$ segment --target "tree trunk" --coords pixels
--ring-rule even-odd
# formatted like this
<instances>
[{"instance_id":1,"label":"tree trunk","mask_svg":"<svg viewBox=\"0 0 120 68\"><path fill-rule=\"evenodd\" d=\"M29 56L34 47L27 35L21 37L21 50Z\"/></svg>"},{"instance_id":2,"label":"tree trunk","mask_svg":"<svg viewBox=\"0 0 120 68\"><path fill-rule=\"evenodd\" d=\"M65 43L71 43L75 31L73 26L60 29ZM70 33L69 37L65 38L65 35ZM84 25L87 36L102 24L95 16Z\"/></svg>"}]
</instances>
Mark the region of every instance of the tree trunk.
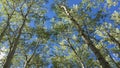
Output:
<instances>
[{"instance_id":1,"label":"tree trunk","mask_svg":"<svg viewBox=\"0 0 120 68\"><path fill-rule=\"evenodd\" d=\"M28 65L34 56L36 52L36 50L39 44L37 44L32 55L27 59L25 63L24 68L29 68L29 65Z\"/></svg>"},{"instance_id":2,"label":"tree trunk","mask_svg":"<svg viewBox=\"0 0 120 68\"><path fill-rule=\"evenodd\" d=\"M102 55L99 50L99 48L98 50L90 39L88 35L87 37L87 33L86 35L83 30L77 25L79 29L79 31L83 37L83 38L85 42L90 48L96 56L103 68L111 68L111 66L109 64Z\"/></svg>"},{"instance_id":3,"label":"tree trunk","mask_svg":"<svg viewBox=\"0 0 120 68\"><path fill-rule=\"evenodd\" d=\"M19 31L19 34L16 39L11 50L9 51L5 64L4 63L3 68L10 68L11 62L14 55L16 49L19 42L19 39L21 35L22 30L25 24L25 20L24 20L22 25Z\"/></svg>"},{"instance_id":4,"label":"tree trunk","mask_svg":"<svg viewBox=\"0 0 120 68\"><path fill-rule=\"evenodd\" d=\"M111 40L112 41L117 45L118 45L118 46L120 50L120 42L114 38L111 34L107 32L107 33Z\"/></svg>"},{"instance_id":5,"label":"tree trunk","mask_svg":"<svg viewBox=\"0 0 120 68\"><path fill-rule=\"evenodd\" d=\"M29 64L28 63L30 62L26 61L24 67L25 68L29 68Z\"/></svg>"},{"instance_id":6,"label":"tree trunk","mask_svg":"<svg viewBox=\"0 0 120 68\"><path fill-rule=\"evenodd\" d=\"M83 39L85 42L90 48L96 56L103 68L111 68L111 66L109 64L102 55L99 50L100 49L97 49L87 34L85 34L84 30L82 30L80 26L78 25L80 24L75 24L78 28L79 29L79 33L82 35ZM75 21L72 17L71 20L75 23L78 21Z\"/></svg>"},{"instance_id":7,"label":"tree trunk","mask_svg":"<svg viewBox=\"0 0 120 68\"><path fill-rule=\"evenodd\" d=\"M81 66L81 68L85 68L85 66L82 60L79 56L78 54L70 42L68 38L69 47L73 50L73 51L78 59L78 62Z\"/></svg>"},{"instance_id":8,"label":"tree trunk","mask_svg":"<svg viewBox=\"0 0 120 68\"><path fill-rule=\"evenodd\" d=\"M4 68L10 68L12 58L13 58L15 51L17 46L14 46L12 51L9 52L5 63L3 67Z\"/></svg>"},{"instance_id":9,"label":"tree trunk","mask_svg":"<svg viewBox=\"0 0 120 68\"><path fill-rule=\"evenodd\" d=\"M21 16L23 16L23 23L19 30L17 38L16 38L14 43L12 49L11 48L8 54L7 58L4 65L3 64L3 68L10 68L12 59L15 53L15 51L17 48L18 42L19 44L19 39L21 35L23 29L25 25L27 15L29 14L30 9L32 5L32 3L28 8L28 10L26 14Z\"/></svg>"},{"instance_id":10,"label":"tree trunk","mask_svg":"<svg viewBox=\"0 0 120 68\"><path fill-rule=\"evenodd\" d=\"M108 49L104 47L104 48L111 59L113 63L114 61L114 63L116 66L116 67L120 68L120 65L117 63L116 62L111 55Z\"/></svg>"},{"instance_id":11,"label":"tree trunk","mask_svg":"<svg viewBox=\"0 0 120 68\"><path fill-rule=\"evenodd\" d=\"M0 35L0 43L2 39L7 29L8 29L9 24L8 22L6 26Z\"/></svg>"},{"instance_id":12,"label":"tree trunk","mask_svg":"<svg viewBox=\"0 0 120 68\"><path fill-rule=\"evenodd\" d=\"M4 35L10 24L10 20L12 16L14 13L14 11L9 15L8 16L7 24L4 29L0 35L0 43Z\"/></svg>"},{"instance_id":13,"label":"tree trunk","mask_svg":"<svg viewBox=\"0 0 120 68\"><path fill-rule=\"evenodd\" d=\"M76 25L79 31L79 32L83 38L83 39L85 42L90 48L96 56L103 68L111 68L110 64L107 62L100 52L95 46L87 34L86 35L84 31L74 18L72 17L66 7L66 6L61 5L63 6L59 5L60 8L64 9L64 11L66 14L70 19L73 23L75 25Z\"/></svg>"}]
</instances>

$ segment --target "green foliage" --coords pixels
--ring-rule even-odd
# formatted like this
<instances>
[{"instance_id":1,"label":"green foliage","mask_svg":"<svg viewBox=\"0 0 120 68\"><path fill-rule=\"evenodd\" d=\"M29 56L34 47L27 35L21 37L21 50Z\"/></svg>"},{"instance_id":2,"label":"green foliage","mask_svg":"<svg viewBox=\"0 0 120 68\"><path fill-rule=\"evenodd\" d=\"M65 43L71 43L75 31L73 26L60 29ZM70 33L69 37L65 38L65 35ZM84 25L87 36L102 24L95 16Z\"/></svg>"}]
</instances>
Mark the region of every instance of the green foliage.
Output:
<instances>
[{"instance_id":1,"label":"green foliage","mask_svg":"<svg viewBox=\"0 0 120 68\"><path fill-rule=\"evenodd\" d=\"M20 67L21 68L41 68L39 67L47 68L51 63L53 66L53 68L102 68L101 61L100 63L98 59L100 55L101 56L108 62L111 67L116 68L120 68L119 64L120 64L119 60L117 60L120 56L119 54L120 50L120 30L119 26L120 16L120 12L116 10L111 14L106 11L111 11L108 9L113 7L118 6L118 0L112 1L114 0L82 0L81 3L77 4L73 4L73 6L68 6L68 0L55 0L51 6L52 10L56 13L56 16L52 18L48 19L46 17L46 13L49 12L48 7L47 9L45 5L48 0L1 0L0 3L0 35L0 68L6 68L5 65L9 66L8 67L16 68ZM45 25L49 20L51 29L46 28ZM106 18L113 21L109 21L105 20ZM97 57L96 55L97 53L101 54ZM96 50L92 51L95 47L98 51ZM35 25L30 26L31 23ZM62 6L66 7L64 8L60 7ZM89 45L94 44L91 46ZM82 30L83 32L80 31Z\"/></svg>"}]
</instances>

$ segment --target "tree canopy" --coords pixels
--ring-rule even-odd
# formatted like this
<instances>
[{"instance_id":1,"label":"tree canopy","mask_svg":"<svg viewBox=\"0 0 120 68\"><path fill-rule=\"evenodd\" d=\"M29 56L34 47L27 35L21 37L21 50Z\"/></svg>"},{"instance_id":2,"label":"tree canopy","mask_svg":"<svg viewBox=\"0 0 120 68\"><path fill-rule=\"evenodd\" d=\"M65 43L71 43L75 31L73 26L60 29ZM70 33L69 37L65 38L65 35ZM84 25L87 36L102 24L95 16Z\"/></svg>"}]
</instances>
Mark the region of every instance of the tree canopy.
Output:
<instances>
[{"instance_id":1,"label":"tree canopy","mask_svg":"<svg viewBox=\"0 0 120 68\"><path fill-rule=\"evenodd\" d=\"M120 1L118 0L64 0L1 0L0 3L0 57L0 68L120 68Z\"/></svg>"}]
</instances>

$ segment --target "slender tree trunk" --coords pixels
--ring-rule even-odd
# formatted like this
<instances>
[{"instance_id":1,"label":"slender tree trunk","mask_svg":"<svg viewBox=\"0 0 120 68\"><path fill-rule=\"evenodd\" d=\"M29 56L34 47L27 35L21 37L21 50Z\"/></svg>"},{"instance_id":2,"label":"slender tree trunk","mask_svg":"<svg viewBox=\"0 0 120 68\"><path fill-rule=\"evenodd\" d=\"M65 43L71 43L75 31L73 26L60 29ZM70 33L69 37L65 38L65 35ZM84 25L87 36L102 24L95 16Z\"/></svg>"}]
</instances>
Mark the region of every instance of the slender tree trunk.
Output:
<instances>
[{"instance_id":1,"label":"slender tree trunk","mask_svg":"<svg viewBox=\"0 0 120 68\"><path fill-rule=\"evenodd\" d=\"M82 68L85 68L85 66L82 60L79 56L78 54L70 42L68 38L69 47L72 49L79 61L78 61L81 65Z\"/></svg>"},{"instance_id":2,"label":"slender tree trunk","mask_svg":"<svg viewBox=\"0 0 120 68\"><path fill-rule=\"evenodd\" d=\"M113 61L115 65L119 68L120 68L120 65L117 63L116 62L110 54L109 50L103 46L106 51L111 59L112 61L112 63Z\"/></svg>"},{"instance_id":3,"label":"slender tree trunk","mask_svg":"<svg viewBox=\"0 0 120 68\"><path fill-rule=\"evenodd\" d=\"M9 24L8 22L6 26L0 35L0 43L5 33L9 26ZM8 21L9 21L9 20L8 19Z\"/></svg>"},{"instance_id":4,"label":"slender tree trunk","mask_svg":"<svg viewBox=\"0 0 120 68\"><path fill-rule=\"evenodd\" d=\"M29 57L25 63L24 68L29 68L29 65L28 65L34 56L36 52L36 50L38 46L38 44L37 44L32 55Z\"/></svg>"},{"instance_id":5,"label":"slender tree trunk","mask_svg":"<svg viewBox=\"0 0 120 68\"><path fill-rule=\"evenodd\" d=\"M14 47L14 49L8 53L8 55L5 63L3 67L4 68L10 68L11 62L11 60L13 57L16 47Z\"/></svg>"},{"instance_id":6,"label":"slender tree trunk","mask_svg":"<svg viewBox=\"0 0 120 68\"><path fill-rule=\"evenodd\" d=\"M62 5L63 6L58 6L63 9L64 9L64 11L69 18L70 18L74 25L75 24L76 25L78 29L80 34L82 35L83 39L85 42L90 48L96 56L103 68L111 68L110 64L107 62L100 52L95 46L87 34L86 35L84 31L74 18L71 16L66 7Z\"/></svg>"},{"instance_id":7,"label":"slender tree trunk","mask_svg":"<svg viewBox=\"0 0 120 68\"><path fill-rule=\"evenodd\" d=\"M25 68L29 68L29 61L26 61L24 67Z\"/></svg>"},{"instance_id":8,"label":"slender tree trunk","mask_svg":"<svg viewBox=\"0 0 120 68\"><path fill-rule=\"evenodd\" d=\"M8 14L8 17L7 24L4 29L0 35L0 43L6 31L10 25L10 20L13 14L14 14L14 10L11 14ZM12 51L10 50L7 57L6 61L3 67L4 68L9 68L11 64L10 62L10 58L11 59L14 52L15 51ZM14 48L13 47L13 49L14 49ZM7 63L6 64L6 62L7 62Z\"/></svg>"},{"instance_id":9,"label":"slender tree trunk","mask_svg":"<svg viewBox=\"0 0 120 68\"><path fill-rule=\"evenodd\" d=\"M10 68L11 62L14 55L16 49L19 42L19 39L21 35L22 31L23 28L25 24L25 20L24 20L22 25L19 31L19 33L14 43L12 48L9 52L5 63L3 66L3 68Z\"/></svg>"},{"instance_id":10,"label":"slender tree trunk","mask_svg":"<svg viewBox=\"0 0 120 68\"><path fill-rule=\"evenodd\" d=\"M13 49L9 51L11 52L9 52L5 63L3 67L4 68L10 68L12 58L13 58L15 51L17 47L18 42L22 31L23 27L25 24L25 22L24 22L19 31L19 33L18 37L17 37L15 42L12 48Z\"/></svg>"},{"instance_id":11,"label":"slender tree trunk","mask_svg":"<svg viewBox=\"0 0 120 68\"><path fill-rule=\"evenodd\" d=\"M120 50L120 42L117 40L111 35L109 35L111 34L107 32L107 33L111 40L112 41L117 45L118 45L118 46Z\"/></svg>"},{"instance_id":12,"label":"slender tree trunk","mask_svg":"<svg viewBox=\"0 0 120 68\"><path fill-rule=\"evenodd\" d=\"M4 35L10 24L10 20L13 14L14 14L14 10L11 14L8 14L8 17L7 24L4 29L0 35L0 43Z\"/></svg>"},{"instance_id":13,"label":"slender tree trunk","mask_svg":"<svg viewBox=\"0 0 120 68\"><path fill-rule=\"evenodd\" d=\"M90 48L96 56L103 68L111 68L111 66L109 64L102 55L99 50L100 49L97 49L87 34L85 34L84 30L82 30L80 26L78 25L80 24L76 24L77 28L78 26L79 31L83 38L83 39L85 42ZM74 23L78 21L75 21L72 17L71 19Z\"/></svg>"},{"instance_id":14,"label":"slender tree trunk","mask_svg":"<svg viewBox=\"0 0 120 68\"><path fill-rule=\"evenodd\" d=\"M19 30L17 38L16 38L12 48L9 52L6 60L4 66L3 64L3 68L10 68L12 59L13 59L13 57L17 48L18 42L19 44L19 39L21 35L23 29L25 25L27 15L29 14L30 9L32 5L32 3L28 8L28 10L26 14L24 16L22 13L23 19L23 23L20 29Z\"/></svg>"}]
</instances>

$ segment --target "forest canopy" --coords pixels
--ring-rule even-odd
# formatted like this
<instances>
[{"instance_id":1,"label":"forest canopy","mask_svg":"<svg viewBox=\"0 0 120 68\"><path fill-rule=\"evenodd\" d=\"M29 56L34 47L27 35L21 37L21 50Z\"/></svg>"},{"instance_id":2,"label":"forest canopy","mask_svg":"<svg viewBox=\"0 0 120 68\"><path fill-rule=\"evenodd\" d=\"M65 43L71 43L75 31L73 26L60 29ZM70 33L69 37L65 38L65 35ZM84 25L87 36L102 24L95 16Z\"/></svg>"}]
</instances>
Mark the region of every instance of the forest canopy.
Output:
<instances>
[{"instance_id":1,"label":"forest canopy","mask_svg":"<svg viewBox=\"0 0 120 68\"><path fill-rule=\"evenodd\" d=\"M0 0L0 68L120 68L120 0Z\"/></svg>"}]
</instances>

